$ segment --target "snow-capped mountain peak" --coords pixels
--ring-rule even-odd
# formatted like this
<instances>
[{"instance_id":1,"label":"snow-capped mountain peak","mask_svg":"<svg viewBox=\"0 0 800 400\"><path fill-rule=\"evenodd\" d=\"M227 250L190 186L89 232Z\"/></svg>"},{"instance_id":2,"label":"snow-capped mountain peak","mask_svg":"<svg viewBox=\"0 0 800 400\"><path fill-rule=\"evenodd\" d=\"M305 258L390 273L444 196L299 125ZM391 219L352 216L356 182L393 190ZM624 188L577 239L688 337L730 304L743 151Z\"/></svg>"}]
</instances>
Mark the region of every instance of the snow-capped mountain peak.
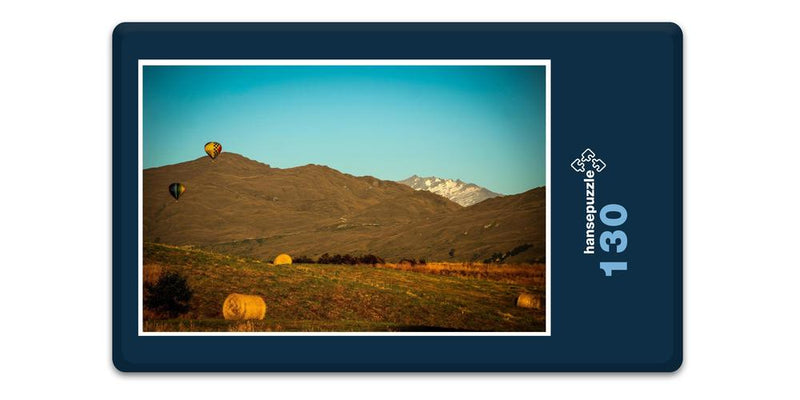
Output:
<instances>
[{"instance_id":1,"label":"snow-capped mountain peak","mask_svg":"<svg viewBox=\"0 0 800 400\"><path fill-rule=\"evenodd\" d=\"M406 179L398 182L411 187L416 190L426 190L449 199L465 207L469 206L490 198L501 196L501 194L495 193L477 185L470 183L466 183L458 179L446 179L433 176L429 177L422 177L414 175Z\"/></svg>"}]
</instances>

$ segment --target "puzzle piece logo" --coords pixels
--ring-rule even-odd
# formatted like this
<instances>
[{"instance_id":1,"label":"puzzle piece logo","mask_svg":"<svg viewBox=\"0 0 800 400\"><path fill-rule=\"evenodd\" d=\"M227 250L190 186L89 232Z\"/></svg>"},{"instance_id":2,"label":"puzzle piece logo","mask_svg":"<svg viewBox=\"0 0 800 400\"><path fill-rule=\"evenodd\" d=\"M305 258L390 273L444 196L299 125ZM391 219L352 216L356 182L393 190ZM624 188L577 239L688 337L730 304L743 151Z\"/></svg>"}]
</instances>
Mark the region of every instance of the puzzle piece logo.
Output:
<instances>
[{"instance_id":1,"label":"puzzle piece logo","mask_svg":"<svg viewBox=\"0 0 800 400\"><path fill-rule=\"evenodd\" d=\"M571 167L577 172L585 172L587 167L589 163L591 164L590 168L594 169L596 172L600 172L604 170L606 166L605 162L601 159L597 158L595 153L590 149L587 148L581 155L581 157L576 159L571 163Z\"/></svg>"}]
</instances>

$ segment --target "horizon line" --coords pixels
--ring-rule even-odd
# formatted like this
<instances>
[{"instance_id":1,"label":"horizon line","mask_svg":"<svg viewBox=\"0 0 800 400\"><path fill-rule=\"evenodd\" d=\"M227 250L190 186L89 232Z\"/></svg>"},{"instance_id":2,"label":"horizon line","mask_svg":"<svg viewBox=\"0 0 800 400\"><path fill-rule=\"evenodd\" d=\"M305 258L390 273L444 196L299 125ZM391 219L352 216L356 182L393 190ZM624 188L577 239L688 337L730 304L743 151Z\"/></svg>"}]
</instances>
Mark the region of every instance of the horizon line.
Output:
<instances>
[{"instance_id":1,"label":"horizon line","mask_svg":"<svg viewBox=\"0 0 800 400\"><path fill-rule=\"evenodd\" d=\"M418 173L413 173L407 177L399 180L387 179L382 178L372 175L355 175L329 165L310 163L288 167L277 167L270 164L247 156L238 152L225 151L217 157L221 157L225 154L230 154L244 158L250 161L259 163L271 168L282 170L311 166L318 166L328 168L343 174L349 175L355 177L370 177L381 180L398 183L415 177L422 178L428 178L432 177L441 179L457 181L469 185L475 185L481 188L503 196L508 196L525 193L531 190L539 188L546 187L546 184L529 188L517 193L503 193L499 191L493 190L486 186L459 178L444 177L436 175L423 176ZM193 159L170 164L166 164L157 166L145 167L143 165L142 171L179 165L196 161L206 158L207 154Z\"/></svg>"}]
</instances>

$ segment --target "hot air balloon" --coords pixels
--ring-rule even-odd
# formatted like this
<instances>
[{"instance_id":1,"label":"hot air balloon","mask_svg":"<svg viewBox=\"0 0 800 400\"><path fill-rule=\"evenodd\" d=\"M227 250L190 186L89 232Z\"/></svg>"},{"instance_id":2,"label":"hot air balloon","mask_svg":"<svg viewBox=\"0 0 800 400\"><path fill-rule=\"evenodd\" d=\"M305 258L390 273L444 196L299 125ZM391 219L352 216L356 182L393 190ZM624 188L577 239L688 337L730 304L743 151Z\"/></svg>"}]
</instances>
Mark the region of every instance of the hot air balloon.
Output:
<instances>
[{"instance_id":1,"label":"hot air balloon","mask_svg":"<svg viewBox=\"0 0 800 400\"><path fill-rule=\"evenodd\" d=\"M176 200L177 201L181 195L185 192L186 188L183 184L179 183L173 183L169 185L169 191L170 193Z\"/></svg>"},{"instance_id":2,"label":"hot air balloon","mask_svg":"<svg viewBox=\"0 0 800 400\"><path fill-rule=\"evenodd\" d=\"M216 159L221 152L222 152L222 145L216 142L209 142L205 144L204 149L205 151L212 160Z\"/></svg>"}]
</instances>

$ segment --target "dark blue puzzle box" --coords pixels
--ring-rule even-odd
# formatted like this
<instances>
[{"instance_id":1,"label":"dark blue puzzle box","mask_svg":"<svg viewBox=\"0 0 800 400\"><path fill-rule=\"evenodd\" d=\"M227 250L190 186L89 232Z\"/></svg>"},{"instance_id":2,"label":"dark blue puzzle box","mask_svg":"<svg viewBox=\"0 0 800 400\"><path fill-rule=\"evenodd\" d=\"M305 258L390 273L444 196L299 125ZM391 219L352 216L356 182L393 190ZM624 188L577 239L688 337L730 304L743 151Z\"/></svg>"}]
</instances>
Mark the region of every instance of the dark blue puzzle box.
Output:
<instances>
[{"instance_id":1,"label":"dark blue puzzle box","mask_svg":"<svg viewBox=\"0 0 800 400\"><path fill-rule=\"evenodd\" d=\"M675 371L682 363L682 32L676 24L664 23L122 23L113 32L113 362L123 371Z\"/></svg>"}]
</instances>

